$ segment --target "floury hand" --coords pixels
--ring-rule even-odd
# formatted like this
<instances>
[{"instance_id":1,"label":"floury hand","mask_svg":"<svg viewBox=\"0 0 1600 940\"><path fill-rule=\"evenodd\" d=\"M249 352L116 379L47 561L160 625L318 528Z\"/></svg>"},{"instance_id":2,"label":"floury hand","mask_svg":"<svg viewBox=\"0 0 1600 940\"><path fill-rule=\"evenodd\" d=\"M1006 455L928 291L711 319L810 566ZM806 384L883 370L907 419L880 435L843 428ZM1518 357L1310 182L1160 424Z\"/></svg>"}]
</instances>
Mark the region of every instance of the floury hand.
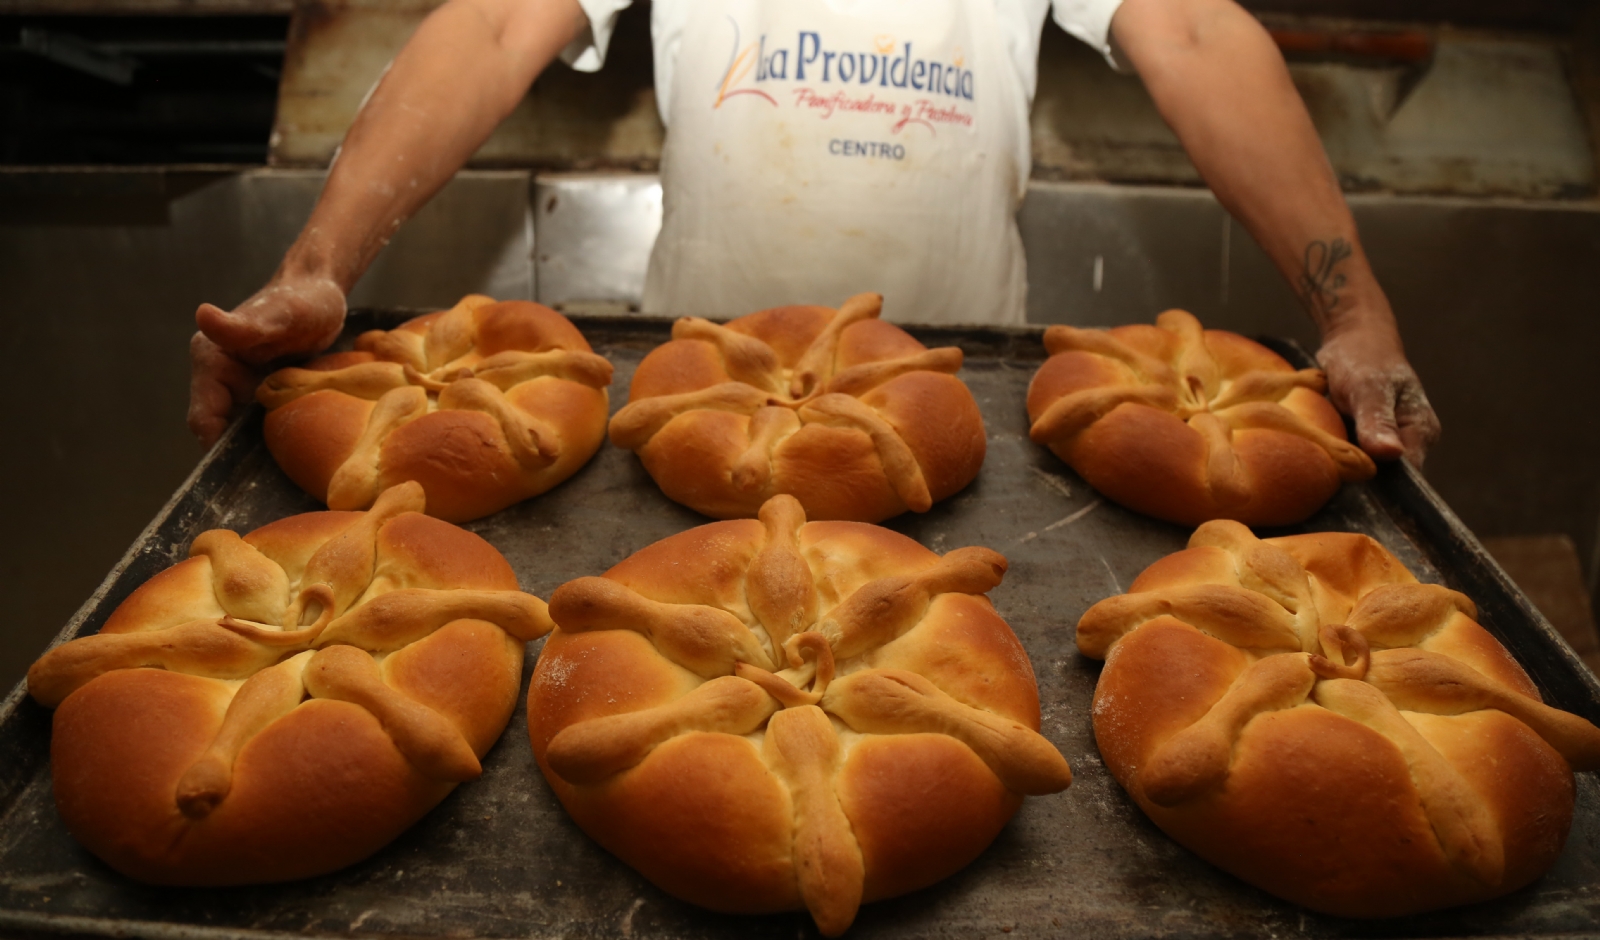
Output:
<instances>
[{"instance_id":1,"label":"floury hand","mask_svg":"<svg viewBox=\"0 0 1600 940\"><path fill-rule=\"evenodd\" d=\"M219 438L234 411L251 401L266 364L283 357L308 355L326 349L339 335L345 316L345 298L338 286L329 279L276 280L230 313L210 304L202 304L195 315L200 330L191 339L191 388L188 426L206 448Z\"/></svg>"}]
</instances>

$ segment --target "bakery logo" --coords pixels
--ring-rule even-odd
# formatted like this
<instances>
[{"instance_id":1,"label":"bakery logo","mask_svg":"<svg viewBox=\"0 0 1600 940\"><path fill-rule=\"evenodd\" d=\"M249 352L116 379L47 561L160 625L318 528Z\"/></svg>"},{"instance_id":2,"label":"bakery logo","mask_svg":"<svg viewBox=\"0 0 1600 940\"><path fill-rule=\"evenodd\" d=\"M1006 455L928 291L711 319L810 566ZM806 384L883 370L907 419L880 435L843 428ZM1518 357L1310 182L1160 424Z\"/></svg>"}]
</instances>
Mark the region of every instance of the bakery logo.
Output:
<instances>
[{"instance_id":1,"label":"bakery logo","mask_svg":"<svg viewBox=\"0 0 1600 940\"><path fill-rule=\"evenodd\" d=\"M879 35L873 38L870 51L845 50L829 45L817 31L799 30L792 46L772 42L766 34L746 44L736 21L729 17L734 33L728 64L719 83L713 109L720 108L728 99L750 95L778 108L780 97L792 98L793 105L826 120L839 111L883 115L892 119L891 130L897 133L910 123L934 129L936 124L973 125L973 116L956 105L974 100L975 77L958 48L946 59L919 58L913 42L898 43L893 36ZM919 91L923 97L909 103L883 99L876 90ZM770 84L776 82L803 84L784 93Z\"/></svg>"},{"instance_id":2,"label":"bakery logo","mask_svg":"<svg viewBox=\"0 0 1600 940\"><path fill-rule=\"evenodd\" d=\"M729 21L733 28L733 43L728 66L719 85L713 108L718 109L729 99L741 96L755 96L777 107L777 101L764 90L739 85L748 77L753 67L760 63L760 43L751 43L741 48L741 33L737 22L729 16Z\"/></svg>"}]
</instances>

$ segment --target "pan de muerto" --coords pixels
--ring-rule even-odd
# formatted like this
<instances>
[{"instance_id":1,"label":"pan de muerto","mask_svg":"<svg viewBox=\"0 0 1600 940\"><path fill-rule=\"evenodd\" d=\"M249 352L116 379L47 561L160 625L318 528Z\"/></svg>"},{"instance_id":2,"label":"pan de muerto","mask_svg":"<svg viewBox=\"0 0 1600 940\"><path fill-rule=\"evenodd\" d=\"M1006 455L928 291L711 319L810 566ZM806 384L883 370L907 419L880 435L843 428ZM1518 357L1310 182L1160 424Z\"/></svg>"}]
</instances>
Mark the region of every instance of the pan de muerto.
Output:
<instances>
[{"instance_id":1,"label":"pan de muerto","mask_svg":"<svg viewBox=\"0 0 1600 940\"><path fill-rule=\"evenodd\" d=\"M1204 329L1190 313L1172 309L1158 316L1156 325L1131 325L1100 331L1052 325L1044 334L1050 356L1031 382L1027 403L1033 441L1048 447L1105 497L1137 511L1185 526L1223 517L1254 525L1285 525L1305 520L1333 496L1342 482L1367 480L1376 472L1371 458L1347 439L1342 419L1322 393L1327 383L1319 369L1296 370L1274 352L1235 333Z\"/></svg>"},{"instance_id":2,"label":"pan de muerto","mask_svg":"<svg viewBox=\"0 0 1600 940\"><path fill-rule=\"evenodd\" d=\"M391 331L370 331L357 338L355 351L328 355L269 375L258 388L257 399L269 410L263 431L270 451L292 480L333 509L364 509L384 488L413 479L423 485L431 515L458 523L485 516L556 486L585 464L603 442L612 365L596 354L569 320L549 308L526 301L497 302L472 294L450 310L418 317Z\"/></svg>"},{"instance_id":3,"label":"pan de muerto","mask_svg":"<svg viewBox=\"0 0 1600 940\"><path fill-rule=\"evenodd\" d=\"M707 524L646 547L605 574L571 581L553 593L550 612L557 625L542 653L529 690L530 733L535 756L556 794L586 833L670 894L722 912L758 913L807 908L825 936L839 935L850 925L860 904L926 887L967 865L993 840L1027 795L1053 793L1068 786L1072 775L1059 751L1039 733L1039 703L1033 670L1018 640L984 595L1000 583L1007 562L992 550L970 546L939 556L903 536L862 522L807 522L797 499L778 495L761 507L760 518Z\"/></svg>"},{"instance_id":4,"label":"pan de muerto","mask_svg":"<svg viewBox=\"0 0 1600 940\"><path fill-rule=\"evenodd\" d=\"M678 320L671 341L649 353L632 378L629 403L611 419L610 436L615 445L635 451L667 497L715 518L753 517L766 500L781 492L797 498L810 518L876 522L909 510L921 512L966 486L977 474L987 449L983 422L969 389L955 376L964 358L957 347L928 349L900 328L878 319L882 296L862 293L840 307L792 306L760 311L720 325L696 317Z\"/></svg>"},{"instance_id":5,"label":"pan de muerto","mask_svg":"<svg viewBox=\"0 0 1600 940\"><path fill-rule=\"evenodd\" d=\"M1365 535L1322 533L1259 540L1239 523L1214 521L1198 528L1187 549L1156 562L1123 594L1094 605L1078 624L1077 643L1084 655L1106 659L1092 706L1096 739L1107 767L1156 824L1195 853L1266 891L1319 911L1350 917L1399 916L1498 897L1530 883L1554 863L1567 835L1574 804L1573 771L1600 768L1600 730L1584 719L1545 705L1524 671L1480 624L1469 598L1439 585L1418 583L1396 558Z\"/></svg>"},{"instance_id":6,"label":"pan de muerto","mask_svg":"<svg viewBox=\"0 0 1600 940\"><path fill-rule=\"evenodd\" d=\"M29 694L54 711L51 775L58 809L71 834L113 868L140 881L172 885L230 885L289 880L328 872L368 857L413 824L462 782L479 776L481 758L504 730L518 695L524 644L551 629L543 601L517 590L517 579L501 555L477 536L424 514L423 489L415 482L388 489L367 512L319 512L288 517L241 537L230 530L208 530L194 539L189 558L155 575L117 607L100 631L49 651L28 673Z\"/></svg>"}]
</instances>

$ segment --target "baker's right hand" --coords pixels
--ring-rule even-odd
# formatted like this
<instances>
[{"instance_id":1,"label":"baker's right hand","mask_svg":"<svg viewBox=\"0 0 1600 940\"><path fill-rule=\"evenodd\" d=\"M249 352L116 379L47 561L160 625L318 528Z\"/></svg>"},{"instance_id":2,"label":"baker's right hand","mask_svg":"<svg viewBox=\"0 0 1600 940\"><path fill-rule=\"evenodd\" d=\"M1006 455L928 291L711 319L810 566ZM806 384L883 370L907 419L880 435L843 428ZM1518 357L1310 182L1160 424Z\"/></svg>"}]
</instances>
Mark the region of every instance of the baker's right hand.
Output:
<instances>
[{"instance_id":1,"label":"baker's right hand","mask_svg":"<svg viewBox=\"0 0 1600 940\"><path fill-rule=\"evenodd\" d=\"M249 402L265 369L276 360L313 354L330 346L341 332L346 310L344 293L334 281L324 278L276 279L231 312L207 303L200 306L195 317L200 330L191 339L191 394L188 423L191 430L207 448L215 442L225 428L233 411Z\"/></svg>"},{"instance_id":2,"label":"baker's right hand","mask_svg":"<svg viewBox=\"0 0 1600 940\"><path fill-rule=\"evenodd\" d=\"M249 403L262 376L262 370L255 369L227 354L203 333L197 331L192 336L190 345L191 373L190 401L187 421L189 429L208 450L226 429L233 413Z\"/></svg>"},{"instance_id":3,"label":"baker's right hand","mask_svg":"<svg viewBox=\"0 0 1600 940\"><path fill-rule=\"evenodd\" d=\"M210 304L201 304L195 317L201 332L221 349L240 361L260 367L283 357L308 355L328 348L341 332L346 311L344 293L333 280L325 278L275 279L232 311L227 311Z\"/></svg>"}]
</instances>

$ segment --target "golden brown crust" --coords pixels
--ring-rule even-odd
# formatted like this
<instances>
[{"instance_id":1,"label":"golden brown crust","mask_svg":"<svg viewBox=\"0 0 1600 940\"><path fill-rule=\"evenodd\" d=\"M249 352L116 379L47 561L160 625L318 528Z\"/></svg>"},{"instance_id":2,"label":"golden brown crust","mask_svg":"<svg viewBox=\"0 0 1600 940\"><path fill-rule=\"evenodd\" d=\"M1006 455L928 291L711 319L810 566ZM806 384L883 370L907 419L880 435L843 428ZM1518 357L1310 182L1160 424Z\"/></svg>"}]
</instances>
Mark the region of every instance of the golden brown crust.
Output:
<instances>
[{"instance_id":1,"label":"golden brown crust","mask_svg":"<svg viewBox=\"0 0 1600 940\"><path fill-rule=\"evenodd\" d=\"M279 465L294 483L309 493L325 499L329 483L337 470L349 457L375 405L371 402L331 390L324 390L311 393L267 412L263 428L264 439Z\"/></svg>"},{"instance_id":2,"label":"golden brown crust","mask_svg":"<svg viewBox=\"0 0 1600 940\"><path fill-rule=\"evenodd\" d=\"M1323 710L1307 710L1305 714L1270 713L1248 727L1226 790L1187 813L1157 810L1151 817L1186 845L1206 845L1202 853L1225 869L1272 892L1312 908L1346 916L1392 916L1448 905L1449 867L1417 798L1406 764L1396 748L1380 734ZM1255 796L1246 806L1245 793Z\"/></svg>"},{"instance_id":3,"label":"golden brown crust","mask_svg":"<svg viewBox=\"0 0 1600 940\"><path fill-rule=\"evenodd\" d=\"M919 459L932 501L938 502L955 494L978 475L986 451L985 430L976 410L970 392L956 376L919 370L895 378L866 394L861 400L881 413ZM930 420L930 416L939 416L939 420Z\"/></svg>"},{"instance_id":4,"label":"golden brown crust","mask_svg":"<svg viewBox=\"0 0 1600 940\"><path fill-rule=\"evenodd\" d=\"M1201 856L1267 891L1320 911L1354 917L1398 916L1497 897L1529 883L1552 865L1564 842L1573 807L1572 769L1600 768L1600 728L1543 704L1525 673L1478 623L1469 599L1439 586L1418 584L1395 558L1365 535L1319 533L1260 541L1237 523L1217 521L1197 529L1188 549L1160 560L1137 578L1129 593L1097 603L1078 624L1079 650L1107 659L1094 698L1095 737L1108 768L1157 825Z\"/></svg>"},{"instance_id":5,"label":"golden brown crust","mask_svg":"<svg viewBox=\"0 0 1600 940\"><path fill-rule=\"evenodd\" d=\"M381 561L375 574L386 579L393 587L514 591L518 589L517 578L509 563L498 551L484 551L486 543L476 534L427 516L402 514L379 530L378 543Z\"/></svg>"},{"instance_id":6,"label":"golden brown crust","mask_svg":"<svg viewBox=\"0 0 1600 940\"><path fill-rule=\"evenodd\" d=\"M522 483L517 462L509 453L495 418L477 411L439 411L430 416L432 420L411 422L390 434L385 442L382 466L384 475L421 482L440 518L460 521L478 518L518 501Z\"/></svg>"},{"instance_id":7,"label":"golden brown crust","mask_svg":"<svg viewBox=\"0 0 1600 940\"><path fill-rule=\"evenodd\" d=\"M861 364L912 356L925 351L925 347L900 328L883 320L871 319L854 324L841 334L837 355L839 370L847 369Z\"/></svg>"},{"instance_id":8,"label":"golden brown crust","mask_svg":"<svg viewBox=\"0 0 1600 940\"><path fill-rule=\"evenodd\" d=\"M592 351L585 338L571 321L553 309L540 304L523 301L509 301L488 304L477 312L476 335L476 351L479 356L487 357L509 350L540 352L552 350L573 350Z\"/></svg>"},{"instance_id":9,"label":"golden brown crust","mask_svg":"<svg viewBox=\"0 0 1600 940\"><path fill-rule=\"evenodd\" d=\"M212 573L209 559L202 557L192 557L158 573L138 588L113 611L102 628L101 633L114 634L140 630L154 622L173 625L207 617L221 616L223 612L212 591Z\"/></svg>"},{"instance_id":10,"label":"golden brown crust","mask_svg":"<svg viewBox=\"0 0 1600 940\"><path fill-rule=\"evenodd\" d=\"M734 609L744 591L745 571L766 537L758 520L730 520L696 527L658 541L635 552L605 573L606 577L649 597L672 603L708 603L727 609Z\"/></svg>"},{"instance_id":11,"label":"golden brown crust","mask_svg":"<svg viewBox=\"0 0 1600 940\"><path fill-rule=\"evenodd\" d=\"M942 880L972 863L1021 805L1022 796L1005 789L993 775L983 772L982 762L969 748L942 734L911 734L865 738L854 747L839 779L839 796L862 852L868 874L862 900L871 901L898 896ZM944 785L930 788L921 784L932 779ZM910 787L922 798L906 800Z\"/></svg>"},{"instance_id":12,"label":"golden brown crust","mask_svg":"<svg viewBox=\"0 0 1600 940\"><path fill-rule=\"evenodd\" d=\"M362 334L356 351L329 355L267 376L256 395L269 410L264 431L270 451L293 481L335 509L365 509L382 489L410 479L424 484L430 513L453 522L478 518L552 488L580 468L601 445L608 408L609 363L594 354L572 322L551 309L526 301L498 302L470 295L453 309L416 318L393 331Z\"/></svg>"},{"instance_id":13,"label":"golden brown crust","mask_svg":"<svg viewBox=\"0 0 1600 940\"><path fill-rule=\"evenodd\" d=\"M730 321L727 328L756 338L771 347L785 367L792 367L798 363L815 339L838 313L831 308L813 305L790 305L756 312Z\"/></svg>"},{"instance_id":14,"label":"golden brown crust","mask_svg":"<svg viewBox=\"0 0 1600 940\"><path fill-rule=\"evenodd\" d=\"M56 711L52 748L54 794L67 827L88 849L131 878L159 884L220 885L286 880L332 871L372 854L409 826L461 781L478 775L478 760L500 735L515 705L524 643L551 627L542 602L519 591L508 563L482 539L423 513L422 488L411 482L384 493L369 512L321 512L286 518L241 537L222 529L197 537L190 558L147 581L109 618L106 630L53 649L29 670L29 692Z\"/></svg>"},{"instance_id":15,"label":"golden brown crust","mask_svg":"<svg viewBox=\"0 0 1600 940\"><path fill-rule=\"evenodd\" d=\"M669 342L657 347L647 354L636 371L629 388L629 401L690 392L726 382L730 380L714 345L704 341L691 339Z\"/></svg>"},{"instance_id":16,"label":"golden brown crust","mask_svg":"<svg viewBox=\"0 0 1600 940\"><path fill-rule=\"evenodd\" d=\"M203 823L192 823L176 809L172 796L185 772L200 758L220 725L226 701L211 687L213 680L158 670L129 670L105 674L68 698L57 712L52 741L52 771L58 809L72 834L88 849L128 877L155 884L209 886L281 881L332 871L372 854L406 829L448 792L450 785L430 781L413 771L369 712L348 703L313 700L291 712L247 743L234 763L233 789ZM328 799L333 793L360 794L360 799ZM315 751L336 748L337 761Z\"/></svg>"},{"instance_id":17,"label":"golden brown crust","mask_svg":"<svg viewBox=\"0 0 1600 940\"><path fill-rule=\"evenodd\" d=\"M1295 371L1280 356L1237 334L1204 329L1185 311L1169 310L1158 317L1158 326L1132 325L1101 331L1052 326L1044 337L1051 356L1031 380L1027 401L1032 440L1050 448L1107 498L1152 516L1189 526L1213 519L1233 519L1253 525L1285 525L1302 521L1332 497L1342 481L1365 480L1376 471L1371 459L1347 441L1342 421L1322 393L1326 380L1318 370Z\"/></svg>"},{"instance_id":18,"label":"golden brown crust","mask_svg":"<svg viewBox=\"0 0 1600 940\"><path fill-rule=\"evenodd\" d=\"M902 535L858 522L807 522L796 499L780 495L762 507L759 520L732 520L699 527L646 547L600 577L569 582L552 595L551 614L558 624L543 650L529 691L529 730L534 754L555 792L586 832L665 890L718 911L764 912L806 907L827 936L846 930L860 902L916 890L959 870L988 845L1028 793L1053 792L1067 786L1071 774L1058 752L1039 735L1039 700L1031 665L1015 637L984 596L1004 574L1004 558L983 548L958 549L941 558Z\"/></svg>"},{"instance_id":19,"label":"golden brown crust","mask_svg":"<svg viewBox=\"0 0 1600 940\"><path fill-rule=\"evenodd\" d=\"M556 790L580 827L664 890L693 903L727 913L762 913L799 907L790 857L792 819L786 792L761 762L759 751L751 742L730 735L690 733L661 744L639 765L607 782L601 791L576 800L566 796L573 788L561 786ZM553 785L560 778L545 770ZM737 857L727 858L732 846Z\"/></svg>"},{"instance_id":20,"label":"golden brown crust","mask_svg":"<svg viewBox=\"0 0 1600 940\"><path fill-rule=\"evenodd\" d=\"M819 519L860 519L867 521L886 519L903 512L903 504L886 478L870 440L864 435L849 429L810 425L787 438L772 457L773 476L786 481L789 492Z\"/></svg>"},{"instance_id":21,"label":"golden brown crust","mask_svg":"<svg viewBox=\"0 0 1600 940\"><path fill-rule=\"evenodd\" d=\"M609 429L614 444L634 450L668 497L715 518L750 517L774 494L795 495L811 518L875 522L908 510L923 511L974 480L987 448L982 420L969 389L953 375L962 362L959 349L928 350L898 327L876 319L882 300L876 295L858 295L839 309L793 306L760 311L721 325L686 317L674 326L674 339L647 355L633 377L628 405L613 418Z\"/></svg>"},{"instance_id":22,"label":"golden brown crust","mask_svg":"<svg viewBox=\"0 0 1600 940\"><path fill-rule=\"evenodd\" d=\"M383 663L384 678L390 685L410 698L453 720L461 729L474 753L482 756L499 737L515 707L521 676L521 641L511 637L494 624L483 620L457 619L432 634L388 656Z\"/></svg>"}]
</instances>

